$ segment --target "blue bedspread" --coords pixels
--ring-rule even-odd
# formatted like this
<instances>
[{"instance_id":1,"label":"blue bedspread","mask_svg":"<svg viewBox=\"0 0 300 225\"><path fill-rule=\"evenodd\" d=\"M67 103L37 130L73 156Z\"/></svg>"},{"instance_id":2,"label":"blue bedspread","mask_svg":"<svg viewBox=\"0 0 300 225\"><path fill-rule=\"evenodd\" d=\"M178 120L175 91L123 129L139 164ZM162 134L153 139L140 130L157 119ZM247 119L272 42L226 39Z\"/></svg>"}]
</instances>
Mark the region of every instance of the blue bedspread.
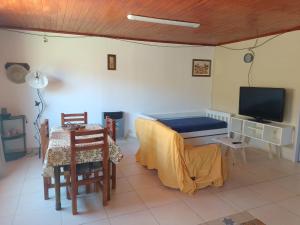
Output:
<instances>
[{"instance_id":1,"label":"blue bedspread","mask_svg":"<svg viewBox=\"0 0 300 225\"><path fill-rule=\"evenodd\" d=\"M217 120L212 118L206 117L193 117L191 118L187 118L167 119L158 119L158 121L159 121L167 126L180 133L182 133L207 130L218 129L227 128L227 124L225 121Z\"/></svg>"}]
</instances>

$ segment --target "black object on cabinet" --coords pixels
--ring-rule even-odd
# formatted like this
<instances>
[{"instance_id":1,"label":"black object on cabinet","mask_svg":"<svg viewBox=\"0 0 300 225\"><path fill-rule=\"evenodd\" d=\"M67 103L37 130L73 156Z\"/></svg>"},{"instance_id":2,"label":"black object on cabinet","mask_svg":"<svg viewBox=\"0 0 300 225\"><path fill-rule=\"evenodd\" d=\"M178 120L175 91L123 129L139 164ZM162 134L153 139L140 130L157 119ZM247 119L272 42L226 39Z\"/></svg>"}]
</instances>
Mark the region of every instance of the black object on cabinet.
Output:
<instances>
[{"instance_id":1,"label":"black object on cabinet","mask_svg":"<svg viewBox=\"0 0 300 225\"><path fill-rule=\"evenodd\" d=\"M7 118L1 118L0 121L0 132L2 141L5 160L8 161L14 160L24 156L26 153L26 136L25 123L26 119L24 115L19 115L21 116L11 116Z\"/></svg>"},{"instance_id":2,"label":"black object on cabinet","mask_svg":"<svg viewBox=\"0 0 300 225\"><path fill-rule=\"evenodd\" d=\"M105 124L105 120L106 116L108 116L116 121L116 138L123 138L124 136L124 113L122 111L118 111L116 112L103 112L103 124Z\"/></svg>"}]
</instances>

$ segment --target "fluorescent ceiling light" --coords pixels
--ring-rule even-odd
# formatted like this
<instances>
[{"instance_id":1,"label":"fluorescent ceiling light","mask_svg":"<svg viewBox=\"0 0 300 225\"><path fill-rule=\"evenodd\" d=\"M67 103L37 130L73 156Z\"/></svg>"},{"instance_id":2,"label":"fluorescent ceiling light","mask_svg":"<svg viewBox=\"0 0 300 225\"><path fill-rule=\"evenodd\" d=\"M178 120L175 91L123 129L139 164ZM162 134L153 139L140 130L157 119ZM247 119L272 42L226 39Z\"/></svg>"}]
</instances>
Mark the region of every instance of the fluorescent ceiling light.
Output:
<instances>
[{"instance_id":1,"label":"fluorescent ceiling light","mask_svg":"<svg viewBox=\"0 0 300 225\"><path fill-rule=\"evenodd\" d=\"M165 19L161 19L149 17L140 16L134 15L130 15L130 14L126 17L130 20L146 22L155 23L170 25L180 26L193 28L197 28L201 25L198 23L187 22L181 21L169 20Z\"/></svg>"}]
</instances>

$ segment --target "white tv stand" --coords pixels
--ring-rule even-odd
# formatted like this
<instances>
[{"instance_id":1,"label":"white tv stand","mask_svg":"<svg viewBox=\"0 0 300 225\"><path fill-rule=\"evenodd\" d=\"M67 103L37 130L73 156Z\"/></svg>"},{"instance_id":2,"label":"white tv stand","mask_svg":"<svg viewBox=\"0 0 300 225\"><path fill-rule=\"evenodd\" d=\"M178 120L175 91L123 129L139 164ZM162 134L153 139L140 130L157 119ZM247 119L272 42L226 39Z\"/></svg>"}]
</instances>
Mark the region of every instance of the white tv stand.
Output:
<instances>
[{"instance_id":1,"label":"white tv stand","mask_svg":"<svg viewBox=\"0 0 300 225\"><path fill-rule=\"evenodd\" d=\"M280 123L262 123L248 120L247 118L237 117L231 117L231 121L229 129L230 133L236 134L242 136L245 140L247 142L251 139L259 140L269 144L269 157L271 158L273 157L272 150L272 146L274 146L276 151L279 158L281 157L281 146L289 145L293 144L293 134L294 129L292 126L284 125Z\"/></svg>"}]
</instances>

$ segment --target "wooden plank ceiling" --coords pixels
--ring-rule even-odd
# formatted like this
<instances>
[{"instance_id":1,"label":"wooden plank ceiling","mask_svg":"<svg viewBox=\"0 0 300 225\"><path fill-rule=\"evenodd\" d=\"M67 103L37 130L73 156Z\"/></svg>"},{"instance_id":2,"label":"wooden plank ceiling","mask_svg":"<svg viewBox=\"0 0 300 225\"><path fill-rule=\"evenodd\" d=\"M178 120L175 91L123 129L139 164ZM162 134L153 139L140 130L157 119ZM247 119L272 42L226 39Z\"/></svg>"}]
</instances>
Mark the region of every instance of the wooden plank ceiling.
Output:
<instances>
[{"instance_id":1,"label":"wooden plank ceiling","mask_svg":"<svg viewBox=\"0 0 300 225\"><path fill-rule=\"evenodd\" d=\"M161 42L214 45L219 45L287 31L300 29L300 0L243 0L239 1L229 0L0 0L0 27L7 28L13 28L64 33L80 34L140 40L145 40ZM200 23L200 27L196 29L174 26L132 21L127 20L128 14Z\"/></svg>"}]
</instances>

